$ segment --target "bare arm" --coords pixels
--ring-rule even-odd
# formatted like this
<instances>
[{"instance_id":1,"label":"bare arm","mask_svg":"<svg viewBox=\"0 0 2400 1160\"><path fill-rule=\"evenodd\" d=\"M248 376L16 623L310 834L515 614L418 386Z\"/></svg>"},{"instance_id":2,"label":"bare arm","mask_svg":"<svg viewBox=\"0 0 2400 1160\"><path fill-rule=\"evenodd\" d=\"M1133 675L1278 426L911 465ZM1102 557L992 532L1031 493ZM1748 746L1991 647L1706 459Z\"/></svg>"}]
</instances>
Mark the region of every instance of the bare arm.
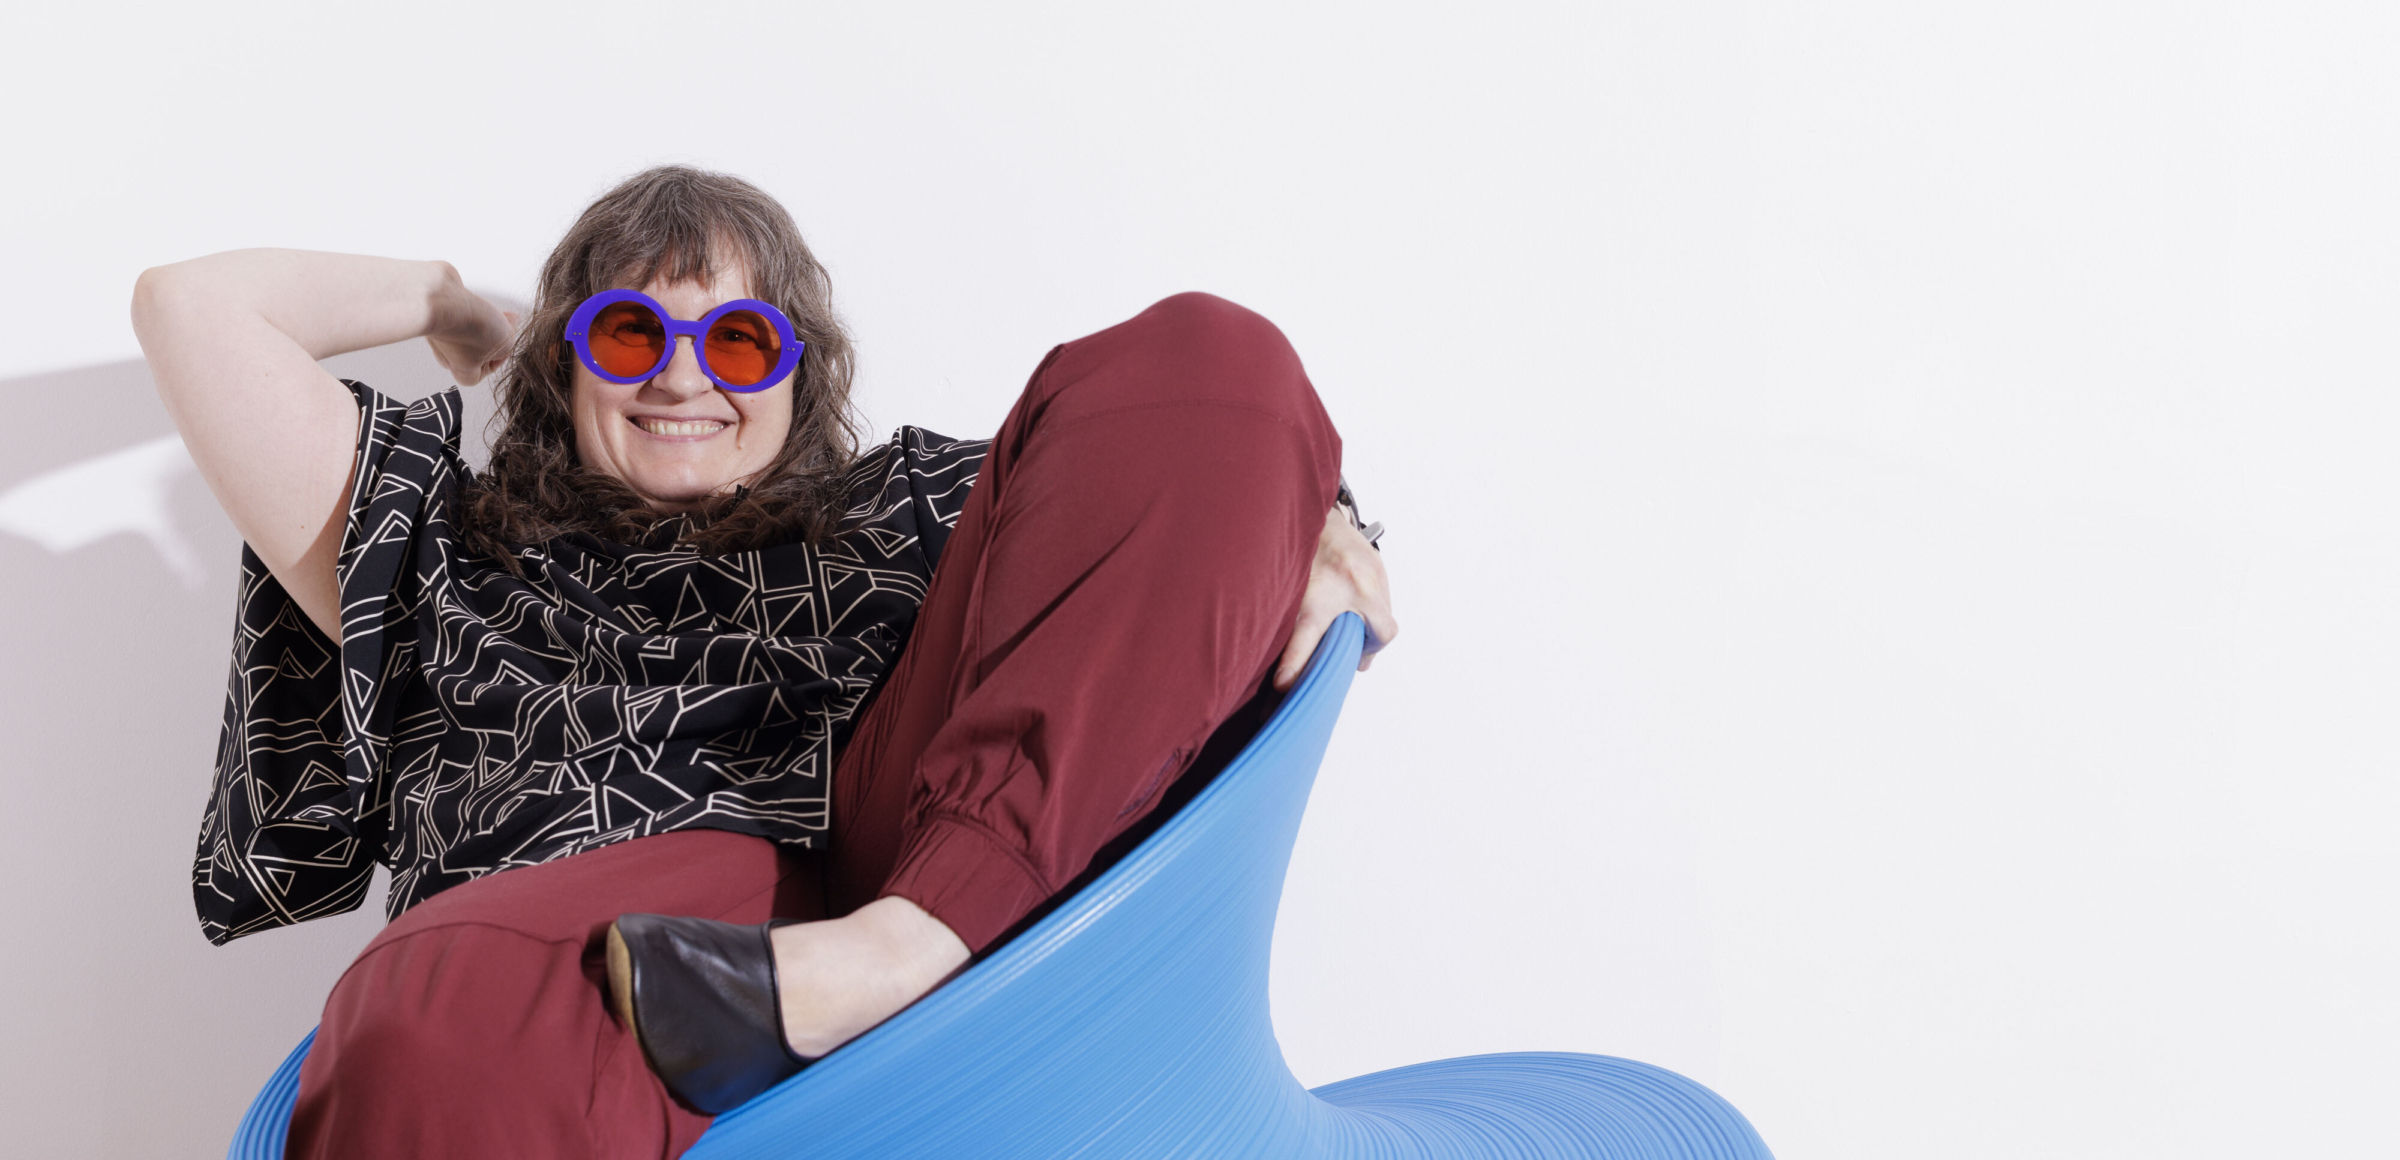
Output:
<instances>
[{"instance_id":1,"label":"bare arm","mask_svg":"<svg viewBox=\"0 0 2400 1160\"><path fill-rule=\"evenodd\" d=\"M135 288L132 318L160 394L200 472L244 539L313 622L332 639L341 639L335 567L349 495L359 413L352 395L316 363L319 358L423 336L461 384L472 384L498 365L507 350L513 323L491 304L467 290L447 263L264 249L228 252L144 271Z\"/></svg>"}]
</instances>

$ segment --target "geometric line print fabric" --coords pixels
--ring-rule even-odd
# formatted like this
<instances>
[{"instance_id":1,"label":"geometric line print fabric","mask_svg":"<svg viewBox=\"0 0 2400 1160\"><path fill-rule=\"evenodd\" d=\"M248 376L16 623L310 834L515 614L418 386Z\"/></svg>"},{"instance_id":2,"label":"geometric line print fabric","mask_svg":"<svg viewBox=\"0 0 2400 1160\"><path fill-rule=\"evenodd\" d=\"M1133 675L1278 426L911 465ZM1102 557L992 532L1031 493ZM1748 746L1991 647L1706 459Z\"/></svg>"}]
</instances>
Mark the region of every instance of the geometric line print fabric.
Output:
<instances>
[{"instance_id":1,"label":"geometric line print fabric","mask_svg":"<svg viewBox=\"0 0 2400 1160\"><path fill-rule=\"evenodd\" d=\"M214 777L194 867L194 897L204 934L214 943L360 906L377 862L391 867L390 917L442 890L499 870L536 864L632 838L690 828L723 829L805 847L823 840L835 748L905 642L939 553L970 492L988 442L952 440L906 426L854 465L841 531L821 544L792 543L710 557L674 544L683 522L664 520L638 545L574 534L516 552L522 578L456 544L451 513L468 470L459 456L460 401L455 388L407 406L351 381L362 411L358 463L337 572L344 640L335 648L245 545L233 663Z\"/></svg>"}]
</instances>

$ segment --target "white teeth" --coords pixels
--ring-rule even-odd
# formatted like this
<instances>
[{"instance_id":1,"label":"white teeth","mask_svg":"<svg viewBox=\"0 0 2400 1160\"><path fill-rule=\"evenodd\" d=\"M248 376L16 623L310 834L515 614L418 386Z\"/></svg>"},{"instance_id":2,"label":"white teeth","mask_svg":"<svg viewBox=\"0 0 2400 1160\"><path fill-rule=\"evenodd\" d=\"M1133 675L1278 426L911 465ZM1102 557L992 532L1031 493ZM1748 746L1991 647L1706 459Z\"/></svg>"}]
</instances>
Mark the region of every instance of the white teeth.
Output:
<instances>
[{"instance_id":1,"label":"white teeth","mask_svg":"<svg viewBox=\"0 0 2400 1160\"><path fill-rule=\"evenodd\" d=\"M709 420L687 421L674 421L652 418L640 418L634 420L642 429L654 435L673 436L708 435L724 428L728 425L721 421Z\"/></svg>"}]
</instances>

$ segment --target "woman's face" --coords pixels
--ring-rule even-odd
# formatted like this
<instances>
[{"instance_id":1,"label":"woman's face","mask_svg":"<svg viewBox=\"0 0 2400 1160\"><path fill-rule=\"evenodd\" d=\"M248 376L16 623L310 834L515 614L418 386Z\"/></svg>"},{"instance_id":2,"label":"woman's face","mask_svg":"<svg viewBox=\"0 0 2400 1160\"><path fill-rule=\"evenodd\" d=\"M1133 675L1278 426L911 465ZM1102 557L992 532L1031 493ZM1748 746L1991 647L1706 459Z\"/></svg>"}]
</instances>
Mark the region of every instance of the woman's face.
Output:
<instances>
[{"instance_id":1,"label":"woman's face","mask_svg":"<svg viewBox=\"0 0 2400 1160\"><path fill-rule=\"evenodd\" d=\"M644 383L618 385L597 377L577 358L573 366L572 412L580 462L624 482L654 510L670 513L688 510L707 498L749 482L774 460L784 446L792 423L792 375L764 390L736 394L722 391L701 371L691 339L678 339L666 370ZM659 302L675 319L696 320L727 300L752 296L743 271L721 271L712 283L656 281L638 289Z\"/></svg>"}]
</instances>

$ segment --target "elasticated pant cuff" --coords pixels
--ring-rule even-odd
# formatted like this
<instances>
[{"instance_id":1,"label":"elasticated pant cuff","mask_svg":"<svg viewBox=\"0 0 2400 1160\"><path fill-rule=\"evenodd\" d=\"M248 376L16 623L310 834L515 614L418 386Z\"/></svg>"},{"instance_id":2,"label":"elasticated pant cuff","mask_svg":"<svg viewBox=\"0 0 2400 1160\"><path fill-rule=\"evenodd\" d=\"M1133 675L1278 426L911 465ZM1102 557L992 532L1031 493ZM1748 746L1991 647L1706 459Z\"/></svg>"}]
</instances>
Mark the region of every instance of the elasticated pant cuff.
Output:
<instances>
[{"instance_id":1,"label":"elasticated pant cuff","mask_svg":"<svg viewBox=\"0 0 2400 1160\"><path fill-rule=\"evenodd\" d=\"M986 828L967 819L952 816L927 818L881 893L905 897L947 925L974 953L981 953L1020 917L1054 894L1020 853Z\"/></svg>"}]
</instances>

